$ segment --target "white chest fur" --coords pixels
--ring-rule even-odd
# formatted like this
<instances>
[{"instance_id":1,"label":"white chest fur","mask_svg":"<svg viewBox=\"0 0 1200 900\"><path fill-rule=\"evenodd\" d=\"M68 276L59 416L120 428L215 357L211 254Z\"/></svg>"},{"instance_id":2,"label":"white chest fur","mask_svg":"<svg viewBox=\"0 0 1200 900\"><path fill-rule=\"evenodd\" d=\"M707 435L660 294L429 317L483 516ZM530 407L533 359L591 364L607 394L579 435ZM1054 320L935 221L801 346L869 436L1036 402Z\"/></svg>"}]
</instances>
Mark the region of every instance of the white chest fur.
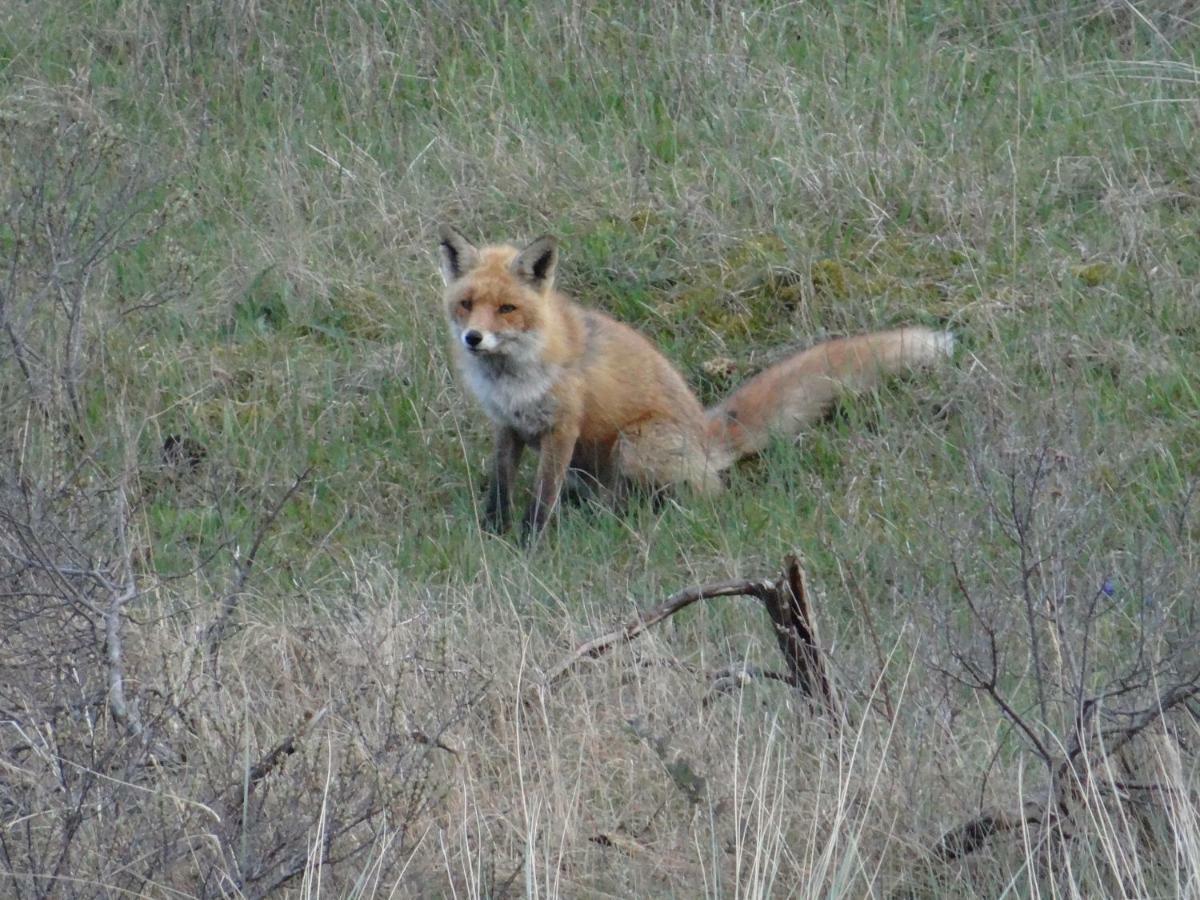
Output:
<instances>
[{"instance_id":1,"label":"white chest fur","mask_svg":"<svg viewBox=\"0 0 1200 900\"><path fill-rule=\"evenodd\" d=\"M548 365L539 360L521 360L510 357L495 357L462 352L460 356L462 370L469 389L476 396L488 417L497 424L514 429L528 440L540 436L553 425L558 403L551 392L560 374L558 367Z\"/></svg>"}]
</instances>

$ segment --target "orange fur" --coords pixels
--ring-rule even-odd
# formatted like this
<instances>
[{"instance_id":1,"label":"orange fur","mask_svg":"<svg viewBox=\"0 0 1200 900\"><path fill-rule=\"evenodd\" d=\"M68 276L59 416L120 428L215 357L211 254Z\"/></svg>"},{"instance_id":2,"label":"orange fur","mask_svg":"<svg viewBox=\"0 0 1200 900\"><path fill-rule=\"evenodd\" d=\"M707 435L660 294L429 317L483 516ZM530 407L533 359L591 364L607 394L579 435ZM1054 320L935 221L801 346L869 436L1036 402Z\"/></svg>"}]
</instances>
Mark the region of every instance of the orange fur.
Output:
<instances>
[{"instance_id":1,"label":"orange fur","mask_svg":"<svg viewBox=\"0 0 1200 900\"><path fill-rule=\"evenodd\" d=\"M558 251L552 237L540 238L521 251L509 244L475 248L456 230L443 227L440 247L447 313L462 375L494 424L496 440L486 512L489 527L505 528L510 518L512 483L522 450L529 445L540 453L533 501L524 519L528 530L540 530L557 503L569 468L612 490L633 482L653 488L683 483L700 492L715 492L721 488L719 473L738 459L761 450L772 433L796 435L805 424L820 416L843 390L869 386L883 374L931 361L952 351L953 339L949 334L916 327L825 342L793 356L750 379L721 404L706 412L675 367L642 334L602 313L579 307L552 287Z\"/></svg>"}]
</instances>

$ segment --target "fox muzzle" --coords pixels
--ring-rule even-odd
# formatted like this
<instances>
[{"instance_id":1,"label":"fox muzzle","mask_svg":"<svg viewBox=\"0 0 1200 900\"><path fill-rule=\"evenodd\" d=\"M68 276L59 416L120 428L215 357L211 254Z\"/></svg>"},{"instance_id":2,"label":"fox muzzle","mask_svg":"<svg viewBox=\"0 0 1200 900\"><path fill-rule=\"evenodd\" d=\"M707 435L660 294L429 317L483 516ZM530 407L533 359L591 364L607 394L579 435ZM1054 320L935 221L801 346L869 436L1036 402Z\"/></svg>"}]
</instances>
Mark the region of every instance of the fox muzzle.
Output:
<instances>
[{"instance_id":1,"label":"fox muzzle","mask_svg":"<svg viewBox=\"0 0 1200 900\"><path fill-rule=\"evenodd\" d=\"M462 333L461 338L464 345L470 352L488 352L496 349L498 341L494 333L481 331L477 329L468 329Z\"/></svg>"}]
</instances>

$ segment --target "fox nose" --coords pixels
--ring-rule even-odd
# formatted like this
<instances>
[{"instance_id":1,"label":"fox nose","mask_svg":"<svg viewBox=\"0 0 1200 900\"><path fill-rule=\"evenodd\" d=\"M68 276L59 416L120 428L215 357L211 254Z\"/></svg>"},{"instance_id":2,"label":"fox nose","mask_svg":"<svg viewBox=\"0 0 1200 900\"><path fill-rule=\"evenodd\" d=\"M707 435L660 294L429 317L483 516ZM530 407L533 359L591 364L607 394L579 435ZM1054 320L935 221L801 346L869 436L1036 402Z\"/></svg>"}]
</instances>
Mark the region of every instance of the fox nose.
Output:
<instances>
[{"instance_id":1,"label":"fox nose","mask_svg":"<svg viewBox=\"0 0 1200 900\"><path fill-rule=\"evenodd\" d=\"M479 347L483 340L483 336L478 330L472 329L467 331L463 335L463 341L468 348L473 350Z\"/></svg>"}]
</instances>

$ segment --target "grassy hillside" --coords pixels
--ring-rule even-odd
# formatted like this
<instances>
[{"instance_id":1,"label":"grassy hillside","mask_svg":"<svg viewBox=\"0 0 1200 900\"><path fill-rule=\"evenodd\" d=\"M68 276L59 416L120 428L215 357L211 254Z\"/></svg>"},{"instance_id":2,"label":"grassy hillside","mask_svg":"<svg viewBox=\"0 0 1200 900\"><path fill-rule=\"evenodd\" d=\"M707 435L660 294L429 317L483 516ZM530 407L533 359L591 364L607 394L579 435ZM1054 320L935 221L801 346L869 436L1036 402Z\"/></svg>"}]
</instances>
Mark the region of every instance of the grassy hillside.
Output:
<instances>
[{"instance_id":1,"label":"grassy hillside","mask_svg":"<svg viewBox=\"0 0 1200 900\"><path fill-rule=\"evenodd\" d=\"M700 896L1186 895L1200 885L1196 486L1200 483L1200 16L1188 2L796 4L141 2L0 4L0 880L9 896ZM829 336L914 322L952 328L963 347L952 365L849 400L797 445L782 442L733 473L723 497L565 510L532 552L478 528L489 429L450 369L434 250L441 220L482 241L560 236L559 286L650 335L710 402L781 354ZM701 603L547 689L542 679L574 646L688 585L776 575L787 552L802 554L827 660L850 719L840 730L787 685L764 678L712 695L713 674L732 666L782 669L767 617L750 599ZM954 854L938 840L986 811L977 848Z\"/></svg>"}]
</instances>

